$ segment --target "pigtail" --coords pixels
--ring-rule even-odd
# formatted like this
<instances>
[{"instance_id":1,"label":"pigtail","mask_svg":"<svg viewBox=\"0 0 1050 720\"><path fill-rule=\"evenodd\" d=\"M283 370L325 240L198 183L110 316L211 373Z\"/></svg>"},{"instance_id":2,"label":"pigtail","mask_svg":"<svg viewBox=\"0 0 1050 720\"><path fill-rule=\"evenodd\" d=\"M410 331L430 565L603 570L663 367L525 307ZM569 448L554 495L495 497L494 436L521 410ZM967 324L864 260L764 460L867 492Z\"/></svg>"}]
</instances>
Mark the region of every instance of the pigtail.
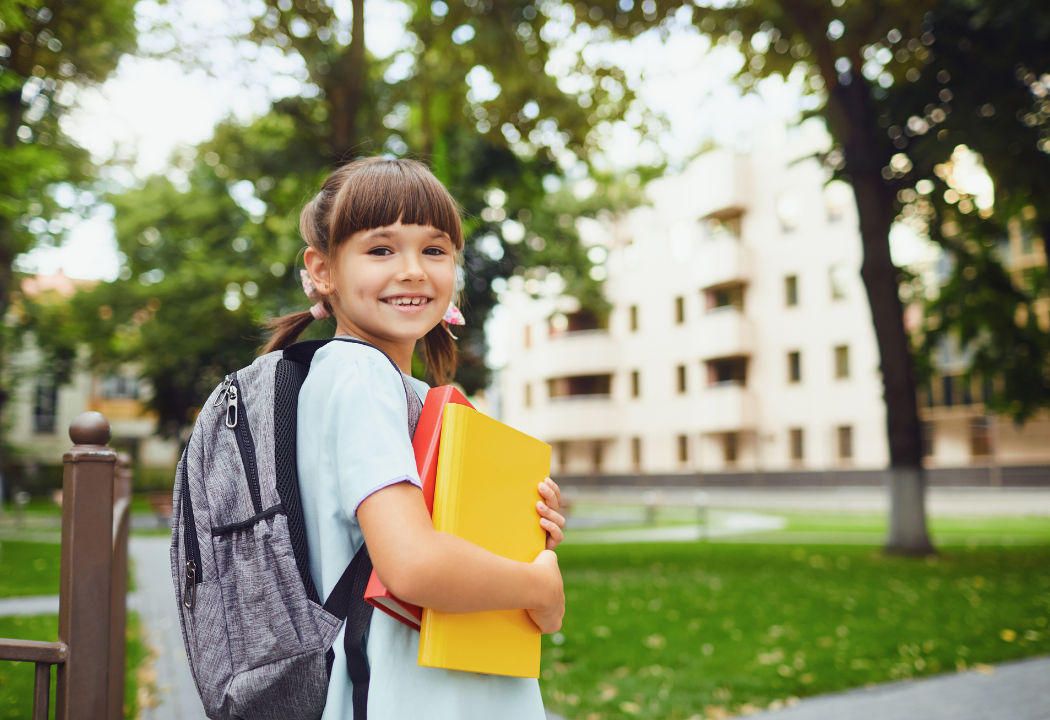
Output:
<instances>
[{"instance_id":1,"label":"pigtail","mask_svg":"<svg viewBox=\"0 0 1050 720\"><path fill-rule=\"evenodd\" d=\"M264 354L278 350L282 350L296 341L315 319L311 310L293 313L268 320L264 325L271 334L266 344L260 352Z\"/></svg>"},{"instance_id":2,"label":"pigtail","mask_svg":"<svg viewBox=\"0 0 1050 720\"><path fill-rule=\"evenodd\" d=\"M427 333L422 340L422 351L424 362L437 385L449 384L454 377L458 362L458 348L448 331L446 324L442 321Z\"/></svg>"}]
</instances>

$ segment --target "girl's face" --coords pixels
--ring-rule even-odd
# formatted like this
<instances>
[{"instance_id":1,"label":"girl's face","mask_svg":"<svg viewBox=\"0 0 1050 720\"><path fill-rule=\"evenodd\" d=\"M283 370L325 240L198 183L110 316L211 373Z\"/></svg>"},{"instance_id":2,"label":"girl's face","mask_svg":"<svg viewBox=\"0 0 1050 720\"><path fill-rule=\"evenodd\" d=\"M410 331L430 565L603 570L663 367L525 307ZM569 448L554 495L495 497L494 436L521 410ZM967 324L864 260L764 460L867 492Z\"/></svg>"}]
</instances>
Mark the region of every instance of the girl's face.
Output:
<instances>
[{"instance_id":1,"label":"girl's face","mask_svg":"<svg viewBox=\"0 0 1050 720\"><path fill-rule=\"evenodd\" d=\"M404 225L399 221L392 225L357 232L339 246L331 263L310 247L304 257L307 268L318 290L328 296L338 323L337 333L355 335L378 346L396 358L407 349L410 358L414 343L439 323L451 302L456 278L455 249L447 233L430 226Z\"/></svg>"}]
</instances>

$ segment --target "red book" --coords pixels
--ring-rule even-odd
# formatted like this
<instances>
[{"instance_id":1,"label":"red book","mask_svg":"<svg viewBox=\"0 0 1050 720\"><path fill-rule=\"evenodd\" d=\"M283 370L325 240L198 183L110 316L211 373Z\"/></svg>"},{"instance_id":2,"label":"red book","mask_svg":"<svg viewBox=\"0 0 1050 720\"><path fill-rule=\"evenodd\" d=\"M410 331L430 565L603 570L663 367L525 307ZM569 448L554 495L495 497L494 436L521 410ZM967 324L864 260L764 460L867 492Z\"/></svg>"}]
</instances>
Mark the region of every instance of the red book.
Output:
<instances>
[{"instance_id":1,"label":"red book","mask_svg":"<svg viewBox=\"0 0 1050 720\"><path fill-rule=\"evenodd\" d=\"M430 388L423 406L413 440L413 446L417 468L428 512L432 514L433 508L437 465L444 406L451 403L473 407L463 395L451 385ZM373 606L401 622L418 631L422 621L422 608L402 601L389 592L373 569L363 598Z\"/></svg>"}]
</instances>

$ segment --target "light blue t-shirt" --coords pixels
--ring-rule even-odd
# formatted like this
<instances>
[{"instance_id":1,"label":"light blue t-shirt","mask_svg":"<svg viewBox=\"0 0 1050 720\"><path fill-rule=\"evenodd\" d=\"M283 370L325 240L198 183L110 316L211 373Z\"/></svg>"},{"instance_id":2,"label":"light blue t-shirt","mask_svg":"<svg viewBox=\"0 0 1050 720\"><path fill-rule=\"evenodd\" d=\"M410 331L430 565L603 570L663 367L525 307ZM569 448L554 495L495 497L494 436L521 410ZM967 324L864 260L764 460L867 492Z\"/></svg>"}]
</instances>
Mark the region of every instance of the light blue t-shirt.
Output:
<instances>
[{"instance_id":1,"label":"light blue t-shirt","mask_svg":"<svg viewBox=\"0 0 1050 720\"><path fill-rule=\"evenodd\" d=\"M364 541L356 516L357 508L370 494L401 481L421 486L407 427L407 407L403 382L393 365L378 349L335 340L317 350L298 399L297 466L310 558L311 575L323 602ZM368 715L377 720L543 720L544 714L538 680L500 677L417 666L419 633L381 612L373 612L367 644L370 673ZM334 644L335 657L323 720L350 720L353 714L352 693L341 632ZM426 383L407 377L409 385L423 401L428 388Z\"/></svg>"}]
</instances>

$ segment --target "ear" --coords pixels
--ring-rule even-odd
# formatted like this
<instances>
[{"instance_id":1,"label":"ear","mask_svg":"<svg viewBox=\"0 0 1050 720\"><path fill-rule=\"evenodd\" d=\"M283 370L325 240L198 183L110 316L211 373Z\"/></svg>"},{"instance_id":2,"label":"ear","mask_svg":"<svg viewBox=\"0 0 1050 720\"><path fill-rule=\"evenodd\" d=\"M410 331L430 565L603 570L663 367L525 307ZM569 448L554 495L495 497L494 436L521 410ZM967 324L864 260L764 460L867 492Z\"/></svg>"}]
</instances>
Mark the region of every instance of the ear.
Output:
<instances>
[{"instance_id":1,"label":"ear","mask_svg":"<svg viewBox=\"0 0 1050 720\"><path fill-rule=\"evenodd\" d=\"M323 295L331 295L335 290L334 279L332 271L327 260L323 254L311 247L307 247L304 253L304 263L314 285L318 292Z\"/></svg>"}]
</instances>

